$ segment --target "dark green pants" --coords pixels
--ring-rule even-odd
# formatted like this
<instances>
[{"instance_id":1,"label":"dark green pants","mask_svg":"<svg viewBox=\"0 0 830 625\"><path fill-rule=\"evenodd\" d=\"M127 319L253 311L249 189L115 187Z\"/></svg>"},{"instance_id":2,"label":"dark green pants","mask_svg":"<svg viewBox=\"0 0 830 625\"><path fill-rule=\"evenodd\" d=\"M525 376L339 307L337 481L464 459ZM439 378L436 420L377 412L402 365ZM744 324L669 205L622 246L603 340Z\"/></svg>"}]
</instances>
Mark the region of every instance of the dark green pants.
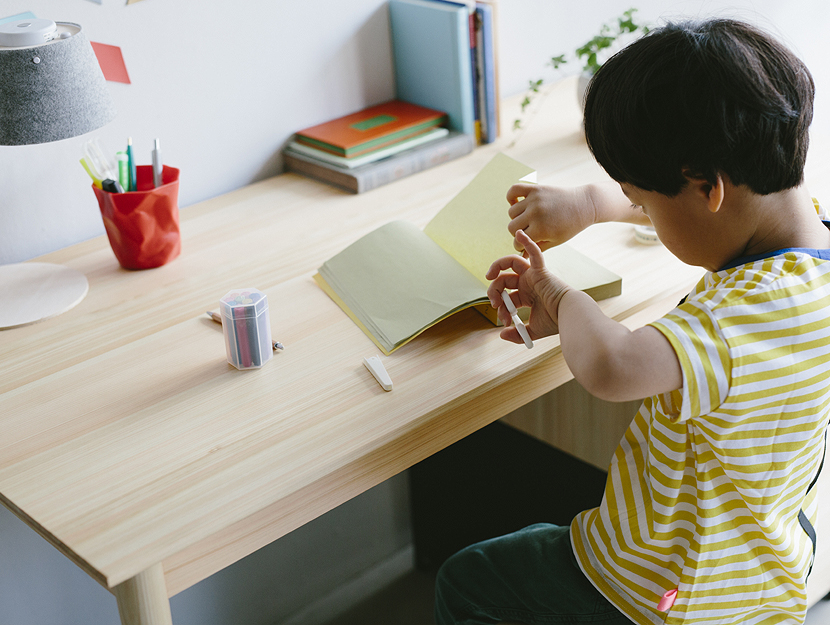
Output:
<instances>
[{"instance_id":1,"label":"dark green pants","mask_svg":"<svg viewBox=\"0 0 830 625\"><path fill-rule=\"evenodd\" d=\"M436 584L435 618L438 625L488 625L502 622L523 623L528 625L569 623L574 624L630 625L631 621L606 600L593 586L579 568L572 550L568 527L545 524L537 524L505 536L481 542L461 550L446 561L439 571Z\"/></svg>"}]
</instances>

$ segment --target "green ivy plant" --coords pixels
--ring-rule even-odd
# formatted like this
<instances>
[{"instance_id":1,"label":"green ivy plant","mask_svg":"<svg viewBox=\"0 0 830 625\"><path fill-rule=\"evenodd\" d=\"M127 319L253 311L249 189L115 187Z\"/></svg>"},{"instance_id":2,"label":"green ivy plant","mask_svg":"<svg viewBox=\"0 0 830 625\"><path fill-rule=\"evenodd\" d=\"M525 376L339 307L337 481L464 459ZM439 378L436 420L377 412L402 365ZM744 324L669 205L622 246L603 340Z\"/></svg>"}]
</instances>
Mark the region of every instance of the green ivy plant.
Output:
<instances>
[{"instance_id":1,"label":"green ivy plant","mask_svg":"<svg viewBox=\"0 0 830 625\"><path fill-rule=\"evenodd\" d=\"M575 56L582 64L582 71L586 74L592 76L600 68L603 51L608 51L621 36L631 34L646 35L650 29L648 25L636 23L634 18L637 8L631 8L617 18L615 27L607 23L602 25L599 33L582 46L575 50ZM530 80L528 90L522 102L520 115L524 115L525 111L534 99L538 95L543 84L543 79ZM565 53L551 58L546 64L556 70L569 62ZM514 131L522 129L522 121L521 116L514 121L513 127Z\"/></svg>"}]
</instances>

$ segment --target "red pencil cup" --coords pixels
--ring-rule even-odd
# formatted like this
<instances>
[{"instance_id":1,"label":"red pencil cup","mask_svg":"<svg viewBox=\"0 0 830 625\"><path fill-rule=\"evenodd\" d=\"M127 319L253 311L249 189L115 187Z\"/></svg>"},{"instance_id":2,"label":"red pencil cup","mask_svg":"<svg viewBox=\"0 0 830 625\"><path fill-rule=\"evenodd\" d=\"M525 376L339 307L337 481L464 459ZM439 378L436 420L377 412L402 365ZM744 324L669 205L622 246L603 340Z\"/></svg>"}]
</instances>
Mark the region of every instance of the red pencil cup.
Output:
<instances>
[{"instance_id":1,"label":"red pencil cup","mask_svg":"<svg viewBox=\"0 0 830 625\"><path fill-rule=\"evenodd\" d=\"M162 185L154 188L152 166L137 166L137 191L111 194L92 185L98 201L105 228L113 251L120 265L127 269L145 269L161 266L177 257L181 250L177 199L179 182L179 169L164 165L162 175Z\"/></svg>"}]
</instances>

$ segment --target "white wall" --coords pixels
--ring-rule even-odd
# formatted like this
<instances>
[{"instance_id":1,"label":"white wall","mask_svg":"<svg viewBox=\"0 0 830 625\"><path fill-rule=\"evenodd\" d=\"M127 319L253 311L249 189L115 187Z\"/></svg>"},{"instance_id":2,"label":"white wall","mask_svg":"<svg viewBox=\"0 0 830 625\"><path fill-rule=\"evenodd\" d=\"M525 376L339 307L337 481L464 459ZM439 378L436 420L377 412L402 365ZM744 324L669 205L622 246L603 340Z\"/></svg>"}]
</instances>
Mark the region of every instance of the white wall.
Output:
<instances>
[{"instance_id":1,"label":"white wall","mask_svg":"<svg viewBox=\"0 0 830 625\"><path fill-rule=\"evenodd\" d=\"M86 0L2 0L0 17L30 10L38 17L81 23L89 40L121 46L132 84L108 83L118 111L115 121L89 135L47 145L0 147L0 263L22 260L103 233L100 215L87 177L78 162L84 140L97 135L111 152L125 148L128 135L132 136L139 164L149 164L153 139L159 137L165 161L181 169L180 206L185 206L280 172L279 150L292 131L394 97L387 15L383 0L351 0L344 2L277 0L196 1L178 0L148 0L127 6L124 0L105 0L102 6Z\"/></svg>"},{"instance_id":2,"label":"white wall","mask_svg":"<svg viewBox=\"0 0 830 625\"><path fill-rule=\"evenodd\" d=\"M149 164L153 138L159 137L166 162L181 169L180 206L184 207L280 172L280 149L293 131L394 97L392 66L385 0L238 0L234 2L171 0L145 0L126 7L124 0L103 0L103 6L87 0L1 0L0 17L30 10L40 17L81 22L90 40L121 46L133 84L108 83L119 113L113 122L90 135L45 145L0 148L0 264L27 259L104 233L89 180L78 163L83 141L96 135L111 152L125 148L127 137L132 136L139 164ZM521 92L529 79L556 77L544 64L550 56L571 51L596 33L600 25L631 6L631 0L592 0L588 3L545 0L500 0L500 75L502 96ZM797 0L785 3L768 0L724 2L689 0L666 2L650 0L639 3L639 18L653 22L678 16L724 15L742 17L769 28L796 49L823 81L820 86L818 126L830 128L825 42L830 19L830 4L819 0Z\"/></svg>"},{"instance_id":3,"label":"white wall","mask_svg":"<svg viewBox=\"0 0 830 625\"><path fill-rule=\"evenodd\" d=\"M391 57L385 0L146 0L126 7L124 0L103 0L103 6L87 0L0 0L0 17L30 10L40 17L82 23L90 40L121 46L133 84L108 83L119 112L114 122L94 133L111 151L124 148L127 136L132 136L140 163L148 163L153 138L159 137L166 162L181 169L180 205L184 207L280 172L279 150L293 131L389 99L394 95ZM279 621L358 573L399 552L409 541L405 482L402 475L174 598L175 623L263 625ZM27 259L104 233L89 179L78 164L84 137L41 146L0 147L0 264ZM117 622L115 599L4 509L0 508L0 621L24 625L94 625ZM522 92L530 79L555 77L544 65L548 57L570 51L594 35L600 25L632 6L632 0L555 1L551 0L500 0L500 75L502 96ZM639 1L640 17L653 23L666 17L724 15L743 17L775 32L801 55L817 78L818 90L813 149L827 149L830 120L826 36L830 22L830 4L823 0L662 1ZM244 609L243 622L229 615Z\"/></svg>"}]
</instances>

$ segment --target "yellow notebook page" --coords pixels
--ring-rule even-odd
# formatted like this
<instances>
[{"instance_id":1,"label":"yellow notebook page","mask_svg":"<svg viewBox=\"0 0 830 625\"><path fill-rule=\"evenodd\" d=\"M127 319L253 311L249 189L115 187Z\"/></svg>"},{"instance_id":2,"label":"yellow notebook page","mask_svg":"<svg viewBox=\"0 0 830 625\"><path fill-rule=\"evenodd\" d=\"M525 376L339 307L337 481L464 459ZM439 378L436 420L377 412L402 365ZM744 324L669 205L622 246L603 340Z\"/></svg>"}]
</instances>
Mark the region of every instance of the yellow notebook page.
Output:
<instances>
[{"instance_id":1,"label":"yellow notebook page","mask_svg":"<svg viewBox=\"0 0 830 625\"><path fill-rule=\"evenodd\" d=\"M515 183L523 180L535 182L535 170L499 152L477 175L473 181L448 203L425 227L424 232L485 285L490 285L484 276L491 265L497 258L514 253L513 239L508 230L509 217L508 212L509 204L506 198L507 191Z\"/></svg>"}]
</instances>

